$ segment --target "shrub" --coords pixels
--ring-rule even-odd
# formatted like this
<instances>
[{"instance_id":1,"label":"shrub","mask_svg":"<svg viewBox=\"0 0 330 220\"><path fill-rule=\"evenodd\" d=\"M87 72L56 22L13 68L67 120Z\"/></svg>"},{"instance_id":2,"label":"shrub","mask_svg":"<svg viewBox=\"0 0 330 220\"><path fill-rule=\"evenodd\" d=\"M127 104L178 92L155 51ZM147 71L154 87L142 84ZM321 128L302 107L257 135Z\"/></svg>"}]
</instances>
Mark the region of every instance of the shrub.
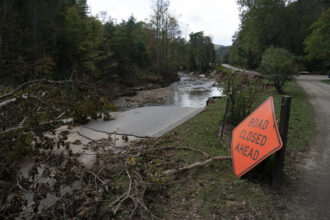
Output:
<instances>
[{"instance_id":1,"label":"shrub","mask_svg":"<svg viewBox=\"0 0 330 220\"><path fill-rule=\"evenodd\" d=\"M257 96L261 91L263 89L262 82L255 79L249 78L248 76L241 74L229 71L225 69L222 69L222 73L221 82L224 88L223 93L227 96L228 100L227 113L226 122L227 122L235 126L238 124L251 113L254 104Z\"/></svg>"},{"instance_id":2,"label":"shrub","mask_svg":"<svg viewBox=\"0 0 330 220\"><path fill-rule=\"evenodd\" d=\"M295 61L295 56L287 50L282 48L275 48L271 47L266 50L262 57L261 63L259 67L259 71L263 74L263 76L273 82L276 89L278 93L282 94L284 85L288 81L294 80L294 77L298 75L298 67Z\"/></svg>"}]
</instances>

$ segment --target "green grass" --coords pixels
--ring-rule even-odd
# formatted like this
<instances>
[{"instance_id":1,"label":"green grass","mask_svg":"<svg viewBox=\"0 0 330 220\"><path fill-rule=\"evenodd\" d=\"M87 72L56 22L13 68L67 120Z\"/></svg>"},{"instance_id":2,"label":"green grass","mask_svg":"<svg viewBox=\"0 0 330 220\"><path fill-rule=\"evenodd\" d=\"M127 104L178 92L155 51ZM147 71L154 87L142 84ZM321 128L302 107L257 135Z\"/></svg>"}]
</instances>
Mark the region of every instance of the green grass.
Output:
<instances>
[{"instance_id":1,"label":"green grass","mask_svg":"<svg viewBox=\"0 0 330 220\"><path fill-rule=\"evenodd\" d=\"M269 189L268 185L260 186L260 183L251 181L251 179L237 179L233 173L230 161L219 161L202 168L192 170L179 176L177 182L172 184L168 189L168 202L162 204L153 204L157 209L157 213L162 212L162 216L167 219L180 217L209 219L222 217L226 219L238 217L241 218L260 218L260 219L272 217L274 213L278 213L278 204L273 198L272 193ZM211 156L222 155L230 155L231 127L227 127L227 131L225 134L225 143L221 143L217 135L220 124L224 113L225 105L225 100L221 100L207 108L201 113L169 133L164 136L169 138L158 147L188 147L204 151ZM313 143L316 134L312 107L307 101L303 90L294 82L289 82L285 88L285 92L292 97L287 148L286 166L293 166L299 159L299 152L305 152ZM181 165L204 160L202 156L197 153L179 151L173 155L173 161L182 163ZM279 119L281 98L273 88L260 95L257 101L256 107L270 96L273 96L277 119Z\"/></svg>"},{"instance_id":2,"label":"green grass","mask_svg":"<svg viewBox=\"0 0 330 220\"><path fill-rule=\"evenodd\" d=\"M322 80L322 82L330 85L330 79L326 80Z\"/></svg>"},{"instance_id":3,"label":"green grass","mask_svg":"<svg viewBox=\"0 0 330 220\"><path fill-rule=\"evenodd\" d=\"M298 86L296 82L288 82L285 88L285 94L292 96L291 104L290 115L288 136L287 149L290 152L295 153L299 152L304 151L314 142L316 131L314 119L314 112L311 104L307 102L307 98L303 90ZM268 96L273 96L276 115L276 119L280 118L281 95L277 94L274 89L267 91L264 95L259 98L264 101Z\"/></svg>"}]
</instances>

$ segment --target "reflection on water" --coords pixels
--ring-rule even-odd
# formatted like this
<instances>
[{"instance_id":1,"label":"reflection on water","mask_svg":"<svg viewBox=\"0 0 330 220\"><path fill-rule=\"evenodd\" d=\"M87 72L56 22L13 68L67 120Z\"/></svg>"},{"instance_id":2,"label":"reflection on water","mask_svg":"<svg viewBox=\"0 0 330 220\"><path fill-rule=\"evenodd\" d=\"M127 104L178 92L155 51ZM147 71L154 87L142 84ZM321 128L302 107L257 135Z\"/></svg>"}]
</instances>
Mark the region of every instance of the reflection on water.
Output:
<instances>
[{"instance_id":1,"label":"reflection on water","mask_svg":"<svg viewBox=\"0 0 330 220\"><path fill-rule=\"evenodd\" d=\"M173 88L173 92L167 99L164 103L166 105L172 105L186 107L204 107L208 98L215 96L222 96L222 88L218 87L216 82L212 80L208 79L191 76L187 74L180 74L181 78L180 81L174 83L170 86Z\"/></svg>"}]
</instances>

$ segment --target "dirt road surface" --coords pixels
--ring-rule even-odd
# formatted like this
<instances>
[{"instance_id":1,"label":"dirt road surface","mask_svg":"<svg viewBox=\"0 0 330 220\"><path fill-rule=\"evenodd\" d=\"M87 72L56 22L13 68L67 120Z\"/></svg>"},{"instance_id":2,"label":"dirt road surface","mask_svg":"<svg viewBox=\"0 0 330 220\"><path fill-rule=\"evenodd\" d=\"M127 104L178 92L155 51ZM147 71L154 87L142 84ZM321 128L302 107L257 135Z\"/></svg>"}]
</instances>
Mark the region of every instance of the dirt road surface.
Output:
<instances>
[{"instance_id":1,"label":"dirt road surface","mask_svg":"<svg viewBox=\"0 0 330 220\"><path fill-rule=\"evenodd\" d=\"M238 71L248 73L246 74L257 75L261 75L261 73L254 71L250 70L242 69L235 67L232 66L228 64L222 64L223 67L230 69L234 71Z\"/></svg>"},{"instance_id":2,"label":"dirt road surface","mask_svg":"<svg viewBox=\"0 0 330 220\"><path fill-rule=\"evenodd\" d=\"M287 217L289 219L330 219L330 85L320 81L328 78L325 76L309 76L300 76L298 80L299 85L304 89L315 110L315 118L317 131L316 142L307 156L302 163L302 174L301 178L296 185L292 205L287 208L291 209Z\"/></svg>"}]
</instances>

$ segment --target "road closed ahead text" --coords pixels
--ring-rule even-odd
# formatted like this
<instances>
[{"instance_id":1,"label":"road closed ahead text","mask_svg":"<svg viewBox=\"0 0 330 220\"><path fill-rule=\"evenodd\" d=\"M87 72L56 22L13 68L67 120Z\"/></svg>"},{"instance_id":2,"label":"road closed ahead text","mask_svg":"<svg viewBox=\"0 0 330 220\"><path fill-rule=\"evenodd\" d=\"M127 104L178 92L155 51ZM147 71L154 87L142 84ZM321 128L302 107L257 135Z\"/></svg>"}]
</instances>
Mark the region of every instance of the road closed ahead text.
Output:
<instances>
[{"instance_id":1,"label":"road closed ahead text","mask_svg":"<svg viewBox=\"0 0 330 220\"><path fill-rule=\"evenodd\" d=\"M233 134L232 146L233 164L235 173L239 177L251 169L272 153L281 148L282 144L278 131L275 118L273 106L273 102L272 97L268 99L257 109L240 124L234 129Z\"/></svg>"},{"instance_id":2,"label":"road closed ahead text","mask_svg":"<svg viewBox=\"0 0 330 220\"><path fill-rule=\"evenodd\" d=\"M241 139L241 143L239 141L235 148L235 151L248 158L255 161L258 159L259 155L259 150L256 149L244 143L247 141L247 142L261 146L265 145L267 141L267 136L262 133L263 130L267 129L269 122L268 120L263 120L252 118L248 125L248 128L255 128L261 130L257 132L256 132L243 129L240 133L239 138ZM242 143L242 141L245 141L245 142Z\"/></svg>"}]
</instances>

